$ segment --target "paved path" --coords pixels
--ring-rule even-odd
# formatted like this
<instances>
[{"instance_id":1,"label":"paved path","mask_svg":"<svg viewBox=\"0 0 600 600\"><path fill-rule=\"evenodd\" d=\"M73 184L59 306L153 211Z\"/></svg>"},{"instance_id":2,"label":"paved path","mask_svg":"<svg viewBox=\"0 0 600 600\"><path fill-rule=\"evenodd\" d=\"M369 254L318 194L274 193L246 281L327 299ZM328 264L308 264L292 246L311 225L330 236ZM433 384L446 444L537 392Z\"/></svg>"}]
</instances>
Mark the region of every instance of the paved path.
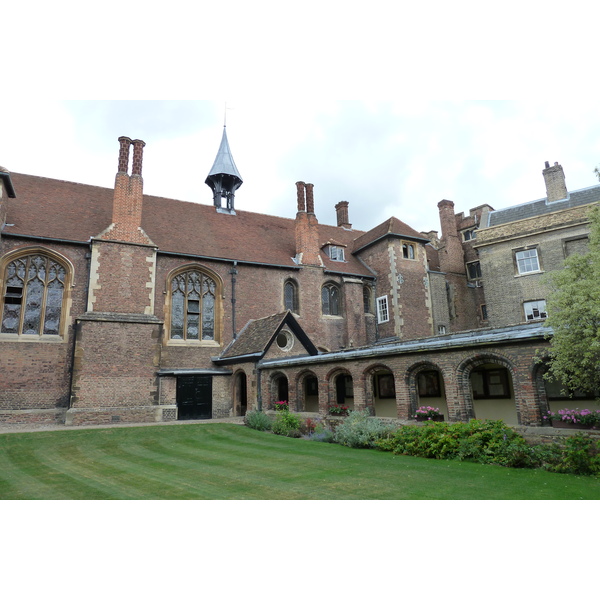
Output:
<instances>
[{"instance_id":1,"label":"paved path","mask_svg":"<svg viewBox=\"0 0 600 600\"><path fill-rule=\"evenodd\" d=\"M230 423L243 425L243 417L232 417L228 418L216 419L194 420L171 421L165 422L131 423L127 423L95 425L69 426L49 424L10 424L0 423L0 434L11 433L40 432L38 431L59 431L89 429L116 428L131 427L154 426L173 426L191 424Z\"/></svg>"}]
</instances>

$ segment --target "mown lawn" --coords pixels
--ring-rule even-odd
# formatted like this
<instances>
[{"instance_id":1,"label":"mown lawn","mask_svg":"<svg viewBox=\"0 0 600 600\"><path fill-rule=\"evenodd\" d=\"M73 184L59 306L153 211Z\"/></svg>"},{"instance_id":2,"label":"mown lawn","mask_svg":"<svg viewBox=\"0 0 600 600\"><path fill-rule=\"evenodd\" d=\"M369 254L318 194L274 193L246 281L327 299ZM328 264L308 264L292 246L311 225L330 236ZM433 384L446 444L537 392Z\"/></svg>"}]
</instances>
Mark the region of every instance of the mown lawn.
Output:
<instances>
[{"instance_id":1,"label":"mown lawn","mask_svg":"<svg viewBox=\"0 0 600 600\"><path fill-rule=\"evenodd\" d=\"M0 499L346 499L500 499L600 499L600 479L457 462L398 456L374 450L356 450L337 445L286 438L230 424L183 425L0 434Z\"/></svg>"}]
</instances>

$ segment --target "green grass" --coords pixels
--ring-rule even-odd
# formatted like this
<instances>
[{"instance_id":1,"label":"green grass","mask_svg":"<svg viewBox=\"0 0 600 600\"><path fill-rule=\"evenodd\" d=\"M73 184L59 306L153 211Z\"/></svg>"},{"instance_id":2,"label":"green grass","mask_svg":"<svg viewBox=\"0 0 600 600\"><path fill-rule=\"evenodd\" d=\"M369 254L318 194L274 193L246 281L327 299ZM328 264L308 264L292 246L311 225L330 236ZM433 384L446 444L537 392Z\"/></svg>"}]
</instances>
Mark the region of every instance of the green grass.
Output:
<instances>
[{"instance_id":1,"label":"green grass","mask_svg":"<svg viewBox=\"0 0 600 600\"><path fill-rule=\"evenodd\" d=\"M600 479L458 462L399 456L374 450L356 450L341 446L282 437L231 424L187 425L96 429L0 434L0 499L366 499L600 499Z\"/></svg>"}]
</instances>

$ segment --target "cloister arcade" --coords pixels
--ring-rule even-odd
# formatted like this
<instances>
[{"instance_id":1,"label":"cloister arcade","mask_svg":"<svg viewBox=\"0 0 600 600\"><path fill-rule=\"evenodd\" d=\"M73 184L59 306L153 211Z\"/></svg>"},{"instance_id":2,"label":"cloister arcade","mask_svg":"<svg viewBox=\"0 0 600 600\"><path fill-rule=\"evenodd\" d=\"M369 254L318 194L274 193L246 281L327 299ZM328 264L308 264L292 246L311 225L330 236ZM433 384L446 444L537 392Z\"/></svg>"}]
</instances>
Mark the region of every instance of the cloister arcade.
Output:
<instances>
[{"instance_id":1,"label":"cloister arcade","mask_svg":"<svg viewBox=\"0 0 600 600\"><path fill-rule=\"evenodd\" d=\"M542 370L535 368L536 362L530 358L527 365L520 364L499 353L488 352L473 356L453 356L456 360L451 362L447 354L440 357L429 357L412 362L406 357L393 356L376 362L358 361L334 364L322 363L282 369L264 369L261 374L264 379L262 404L265 409L274 408L276 401L287 401L291 411L327 414L333 405L346 405L352 410L368 409L373 416L406 420L411 418L419 406L432 406L439 409L447 421L464 421L472 418L487 419L501 419L510 424L527 424L540 423L544 412L548 409L548 398Z\"/></svg>"}]
</instances>

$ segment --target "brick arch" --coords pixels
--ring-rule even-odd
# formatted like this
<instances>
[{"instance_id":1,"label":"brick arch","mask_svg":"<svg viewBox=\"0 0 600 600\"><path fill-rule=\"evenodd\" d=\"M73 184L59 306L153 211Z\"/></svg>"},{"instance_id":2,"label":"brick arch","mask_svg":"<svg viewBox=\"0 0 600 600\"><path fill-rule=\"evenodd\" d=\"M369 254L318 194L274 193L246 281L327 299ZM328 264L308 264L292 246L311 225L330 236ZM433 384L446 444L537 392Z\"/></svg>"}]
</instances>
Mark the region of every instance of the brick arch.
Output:
<instances>
[{"instance_id":1,"label":"brick arch","mask_svg":"<svg viewBox=\"0 0 600 600\"><path fill-rule=\"evenodd\" d=\"M374 381L373 379L378 372L383 371L387 371L394 377L395 401L397 402L398 379L393 368L385 363L375 363L367 366L362 373L362 379L364 383L364 390L365 406L374 416L376 413L375 408Z\"/></svg>"},{"instance_id":2,"label":"brick arch","mask_svg":"<svg viewBox=\"0 0 600 600\"><path fill-rule=\"evenodd\" d=\"M298 373L294 379L295 399L296 400L294 409L300 412L307 410L306 409L305 387L304 389L305 382L308 377L314 377L318 381L318 377L316 373L309 369L304 369ZM317 397L318 395L318 388L317 390Z\"/></svg>"},{"instance_id":3,"label":"brick arch","mask_svg":"<svg viewBox=\"0 0 600 600\"><path fill-rule=\"evenodd\" d=\"M476 368L485 364L494 364L506 368L511 377L512 389L515 396L514 400L517 417L519 424L521 421L521 410L516 398L516 385L519 381L516 369L513 363L507 358L499 354L489 353L485 353L469 357L463 360L458 366L456 371L457 375L459 394L463 402L461 409L463 420L468 420L475 417L474 400L470 380L471 373Z\"/></svg>"},{"instance_id":4,"label":"brick arch","mask_svg":"<svg viewBox=\"0 0 600 600\"><path fill-rule=\"evenodd\" d=\"M246 372L243 368L239 368L233 373L232 382L233 412L234 416L244 416L248 409L248 392L249 388L248 383L248 376Z\"/></svg>"},{"instance_id":5,"label":"brick arch","mask_svg":"<svg viewBox=\"0 0 600 600\"><path fill-rule=\"evenodd\" d=\"M448 375L442 367L436 363L431 361L424 360L412 364L407 370L404 378L405 384L408 390L409 400L409 413L413 416L419 405L425 403L425 398L420 402L417 385L417 378L419 374L425 371L434 371L438 372L441 380L442 388L441 392L447 407L442 407L442 411L445 411L450 420L455 420L458 407L448 403L447 391Z\"/></svg>"},{"instance_id":6,"label":"brick arch","mask_svg":"<svg viewBox=\"0 0 600 600\"><path fill-rule=\"evenodd\" d=\"M281 371L275 371L269 375L267 390L268 388L268 407L271 409L275 409L275 402L281 400L286 400L289 402L290 387L288 378L285 372ZM286 384L280 383L283 380Z\"/></svg>"},{"instance_id":7,"label":"brick arch","mask_svg":"<svg viewBox=\"0 0 600 600\"><path fill-rule=\"evenodd\" d=\"M348 376L352 378L353 388L356 388L356 382L352 373L349 369L342 367L335 367L327 373L326 377L327 387L327 407L337 404L337 390L336 386L338 376L343 375Z\"/></svg>"}]
</instances>

